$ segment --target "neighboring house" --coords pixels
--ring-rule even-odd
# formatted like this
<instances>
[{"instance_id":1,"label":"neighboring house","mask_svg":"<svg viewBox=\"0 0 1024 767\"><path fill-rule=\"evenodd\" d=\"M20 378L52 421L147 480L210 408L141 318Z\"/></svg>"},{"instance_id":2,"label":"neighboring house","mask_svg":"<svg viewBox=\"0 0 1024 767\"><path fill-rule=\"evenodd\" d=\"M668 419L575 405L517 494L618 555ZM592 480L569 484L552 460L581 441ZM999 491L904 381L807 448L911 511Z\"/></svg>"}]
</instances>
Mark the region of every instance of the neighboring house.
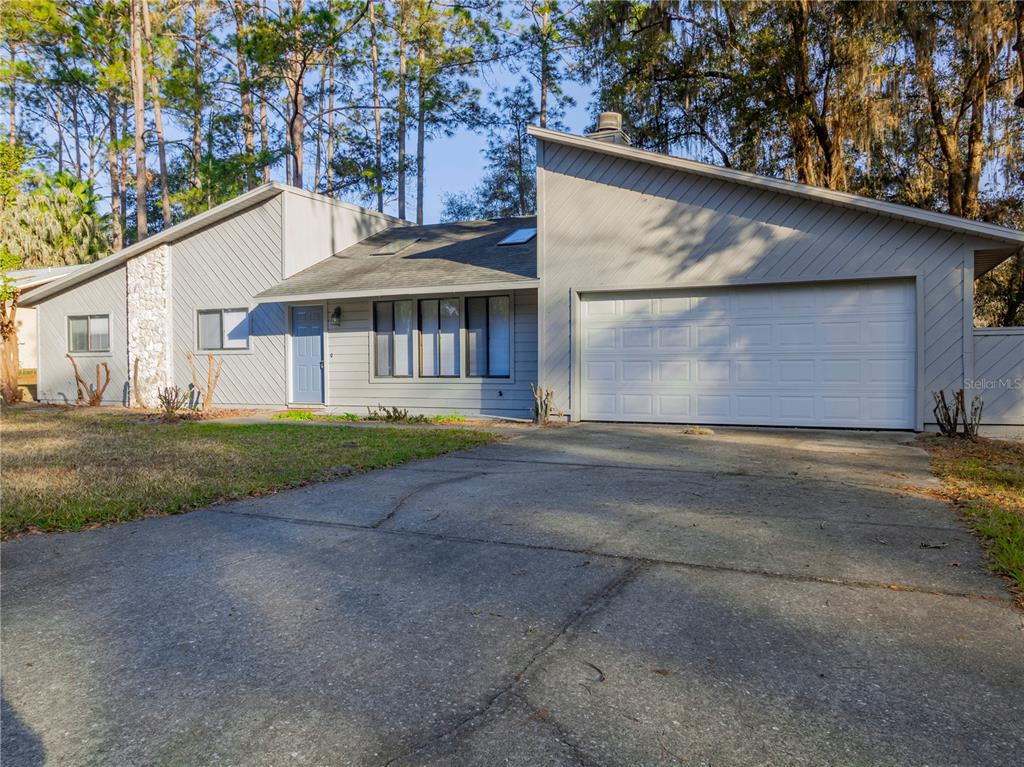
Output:
<instances>
[{"instance_id":1,"label":"neighboring house","mask_svg":"<svg viewBox=\"0 0 1024 767\"><path fill-rule=\"evenodd\" d=\"M986 424L1024 432L1024 330L975 330L972 326L973 279L1024 247L1024 232L633 149L612 117L602 116L602 129L587 137L531 128L538 144L538 217L416 227L275 183L258 189L149 239L36 294L43 329L39 396L56 401L73 398L74 384L64 355L69 348L116 364L119 387L109 400L127 399L129 371L138 357L148 393L167 383L189 384L185 353L213 353L225 360L217 401L224 405L316 406L356 411L379 403L427 413L449 412L527 418L532 410L531 382L554 390L556 406L576 420L922 429L933 423L931 392L977 385L986 397ZM93 350L92 316L106 318L110 331Z\"/></svg>"},{"instance_id":2,"label":"neighboring house","mask_svg":"<svg viewBox=\"0 0 1024 767\"><path fill-rule=\"evenodd\" d=\"M19 303L15 318L16 330L19 349L19 364L22 369L33 370L37 367L38 351L36 309ZM7 271L7 275L19 291L20 301L26 300L32 290L37 289L61 279L84 267L83 264L57 267L42 267L34 269L23 269Z\"/></svg>"}]
</instances>

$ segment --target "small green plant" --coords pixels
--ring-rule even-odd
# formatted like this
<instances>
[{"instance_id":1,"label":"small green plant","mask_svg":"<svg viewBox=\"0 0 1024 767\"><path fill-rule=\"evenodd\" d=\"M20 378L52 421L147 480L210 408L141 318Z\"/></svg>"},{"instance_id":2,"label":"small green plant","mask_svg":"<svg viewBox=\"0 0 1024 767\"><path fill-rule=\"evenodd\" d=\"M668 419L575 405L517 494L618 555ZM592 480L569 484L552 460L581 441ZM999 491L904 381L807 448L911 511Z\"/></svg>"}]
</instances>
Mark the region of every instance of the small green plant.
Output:
<instances>
[{"instance_id":1,"label":"small green plant","mask_svg":"<svg viewBox=\"0 0 1024 767\"><path fill-rule=\"evenodd\" d=\"M466 421L466 418L457 412L455 412L448 414L443 414L432 416L428 419L434 423L445 424L462 423Z\"/></svg>"},{"instance_id":2,"label":"small green plant","mask_svg":"<svg viewBox=\"0 0 1024 767\"><path fill-rule=\"evenodd\" d=\"M183 391L177 385L161 388L158 392L157 398L161 412L161 418L167 422L176 418L178 411L185 407L189 399L189 395L188 391Z\"/></svg>"},{"instance_id":3,"label":"small green plant","mask_svg":"<svg viewBox=\"0 0 1024 767\"><path fill-rule=\"evenodd\" d=\"M312 411L300 410L291 410L277 413L272 416L273 419L297 421L304 421L315 420L317 416Z\"/></svg>"},{"instance_id":4,"label":"small green plant","mask_svg":"<svg viewBox=\"0 0 1024 767\"><path fill-rule=\"evenodd\" d=\"M357 422L363 420L356 414L348 412L337 414L326 414L303 410L292 410L273 414L272 419L295 421L309 421L332 422L338 421L351 422Z\"/></svg>"},{"instance_id":5,"label":"small green plant","mask_svg":"<svg viewBox=\"0 0 1024 767\"><path fill-rule=\"evenodd\" d=\"M411 424L422 423L427 423L431 421L425 415L410 415L407 409L396 406L383 406L379 404L376 408L368 407L368 415L366 420L393 423L407 423Z\"/></svg>"},{"instance_id":6,"label":"small green plant","mask_svg":"<svg viewBox=\"0 0 1024 767\"><path fill-rule=\"evenodd\" d=\"M359 416L354 413L347 412L343 413L323 416L324 420L336 421L357 422L361 420Z\"/></svg>"}]
</instances>

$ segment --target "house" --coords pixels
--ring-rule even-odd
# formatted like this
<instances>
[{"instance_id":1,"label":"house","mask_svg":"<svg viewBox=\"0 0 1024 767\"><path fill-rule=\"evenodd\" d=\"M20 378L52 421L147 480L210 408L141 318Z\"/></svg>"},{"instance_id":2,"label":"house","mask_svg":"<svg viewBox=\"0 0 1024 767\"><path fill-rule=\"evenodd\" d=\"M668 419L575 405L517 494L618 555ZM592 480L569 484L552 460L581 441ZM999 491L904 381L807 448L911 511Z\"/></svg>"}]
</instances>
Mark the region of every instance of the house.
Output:
<instances>
[{"instance_id":1,"label":"house","mask_svg":"<svg viewBox=\"0 0 1024 767\"><path fill-rule=\"evenodd\" d=\"M629 146L617 115L605 114L596 133L584 136L536 128L538 207L537 218L417 226L279 184L269 184L137 244L33 295L41 326L40 396L52 401L74 400L74 382L64 353L109 362L119 386L108 401L130 401L129 374L138 359L144 397L167 383L189 384L186 353L216 355L225 362L217 399L221 405L324 407L356 411L380 403L428 413L448 412L526 418L532 413L531 383L554 390L556 405L575 420L917 429L933 424L931 392L965 387L983 392L989 428L1024 433L1024 330L975 330L972 322L973 280L1024 247L1024 232L640 150Z\"/></svg>"},{"instance_id":2,"label":"house","mask_svg":"<svg viewBox=\"0 0 1024 767\"><path fill-rule=\"evenodd\" d=\"M18 291L21 299L27 299L30 292L63 278L78 270L83 269L85 265L67 265L69 266L31 268L7 271L7 276ZM19 364L22 369L32 370L36 369L38 353L36 310L30 306L20 304L16 312L15 320L19 351Z\"/></svg>"}]
</instances>

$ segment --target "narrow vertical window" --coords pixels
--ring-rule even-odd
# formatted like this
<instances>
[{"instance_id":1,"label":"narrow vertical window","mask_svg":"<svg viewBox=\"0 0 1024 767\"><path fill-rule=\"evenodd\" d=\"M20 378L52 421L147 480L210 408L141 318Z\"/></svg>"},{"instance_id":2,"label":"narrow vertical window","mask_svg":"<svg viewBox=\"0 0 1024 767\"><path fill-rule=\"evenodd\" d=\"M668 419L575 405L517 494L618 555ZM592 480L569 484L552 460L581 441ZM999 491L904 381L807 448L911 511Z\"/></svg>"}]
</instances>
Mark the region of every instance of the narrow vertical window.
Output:
<instances>
[{"instance_id":1,"label":"narrow vertical window","mask_svg":"<svg viewBox=\"0 0 1024 767\"><path fill-rule=\"evenodd\" d=\"M413 322L413 301L389 301L374 303L374 332L375 372L378 377L411 377L413 368L412 340Z\"/></svg>"},{"instance_id":2,"label":"narrow vertical window","mask_svg":"<svg viewBox=\"0 0 1024 767\"><path fill-rule=\"evenodd\" d=\"M69 320L69 352L84 352L89 350L88 317L71 317Z\"/></svg>"},{"instance_id":3,"label":"narrow vertical window","mask_svg":"<svg viewBox=\"0 0 1024 767\"><path fill-rule=\"evenodd\" d=\"M510 296L492 296L490 297L471 297L466 300L467 359L468 375L475 377L511 377L511 363L512 311Z\"/></svg>"},{"instance_id":4,"label":"narrow vertical window","mask_svg":"<svg viewBox=\"0 0 1024 767\"><path fill-rule=\"evenodd\" d=\"M510 298L506 296L497 296L488 298L488 375L494 377L509 377L511 368L510 360L511 352L511 317Z\"/></svg>"},{"instance_id":5,"label":"narrow vertical window","mask_svg":"<svg viewBox=\"0 0 1024 767\"><path fill-rule=\"evenodd\" d=\"M460 375L461 306L459 300L455 298L440 299L439 314L439 365L440 375L446 377L456 377Z\"/></svg>"},{"instance_id":6,"label":"narrow vertical window","mask_svg":"<svg viewBox=\"0 0 1024 767\"><path fill-rule=\"evenodd\" d=\"M466 326L467 354L467 372L470 377L480 377L487 376L487 299L483 297L471 297L466 300L467 312Z\"/></svg>"},{"instance_id":7,"label":"narrow vertical window","mask_svg":"<svg viewBox=\"0 0 1024 767\"><path fill-rule=\"evenodd\" d=\"M222 311L223 349L243 349L248 347L249 330L248 315L247 311L242 309L231 309Z\"/></svg>"},{"instance_id":8,"label":"narrow vertical window","mask_svg":"<svg viewBox=\"0 0 1024 767\"><path fill-rule=\"evenodd\" d=\"M376 361L375 368L377 377L388 377L392 375L393 316L393 302L382 302L375 304L375 345Z\"/></svg>"},{"instance_id":9,"label":"narrow vertical window","mask_svg":"<svg viewBox=\"0 0 1024 767\"><path fill-rule=\"evenodd\" d=\"M394 305L394 352L393 375L397 377L407 377L412 376L413 328L413 305L411 301L396 301Z\"/></svg>"},{"instance_id":10,"label":"narrow vertical window","mask_svg":"<svg viewBox=\"0 0 1024 767\"><path fill-rule=\"evenodd\" d=\"M439 346L439 300L423 300L419 302L420 314L420 377L435 377L439 375L439 362L438 358Z\"/></svg>"},{"instance_id":11,"label":"narrow vertical window","mask_svg":"<svg viewBox=\"0 0 1024 767\"><path fill-rule=\"evenodd\" d=\"M420 330L421 344L420 377L459 377L459 357L461 322L460 301L455 298L420 300Z\"/></svg>"}]
</instances>

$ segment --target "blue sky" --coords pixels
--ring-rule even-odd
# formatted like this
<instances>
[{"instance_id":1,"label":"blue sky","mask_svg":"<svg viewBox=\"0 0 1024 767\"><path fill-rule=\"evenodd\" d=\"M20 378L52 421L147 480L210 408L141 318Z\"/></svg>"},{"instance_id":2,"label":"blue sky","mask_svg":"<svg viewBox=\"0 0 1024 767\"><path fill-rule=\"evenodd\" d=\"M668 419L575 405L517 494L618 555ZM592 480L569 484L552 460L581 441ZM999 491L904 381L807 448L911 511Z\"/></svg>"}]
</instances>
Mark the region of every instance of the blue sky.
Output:
<instances>
[{"instance_id":1,"label":"blue sky","mask_svg":"<svg viewBox=\"0 0 1024 767\"><path fill-rule=\"evenodd\" d=\"M442 137L427 143L426 156L424 207L424 218L427 223L439 222L444 194L470 191L481 180L485 160L483 154L486 147L486 135L461 128L451 137ZM593 96L589 88L578 83L566 83L565 91L576 101L575 105L566 111L564 121L569 131L576 133L582 132L590 121L588 110ZM493 77L481 81L477 84L483 94L496 87L502 87L515 84L516 78L508 76L500 79ZM415 218L415 200L413 196L407 205L407 217ZM387 206L387 212L397 215L397 205L393 203ZM410 133L410 141L414 141L414 134Z\"/></svg>"}]
</instances>

